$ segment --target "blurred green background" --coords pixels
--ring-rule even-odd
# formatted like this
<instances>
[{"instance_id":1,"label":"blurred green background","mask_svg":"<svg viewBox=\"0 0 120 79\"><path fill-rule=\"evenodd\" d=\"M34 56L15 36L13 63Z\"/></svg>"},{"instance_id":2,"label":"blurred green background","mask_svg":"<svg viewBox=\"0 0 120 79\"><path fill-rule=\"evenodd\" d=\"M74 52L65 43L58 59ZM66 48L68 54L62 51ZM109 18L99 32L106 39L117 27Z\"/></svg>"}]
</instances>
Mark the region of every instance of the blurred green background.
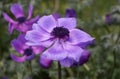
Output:
<instances>
[{"instance_id":1,"label":"blurred green background","mask_svg":"<svg viewBox=\"0 0 120 79\"><path fill-rule=\"evenodd\" d=\"M29 62L26 62L22 64L21 63L17 63L11 60L10 55L10 53L15 52L12 48L10 44L10 41L17 36L18 32L14 31L13 35L8 34L8 24L4 19L1 12L5 12L13 18L14 18L11 12L10 11L10 6L14 3L20 3L24 9L24 10L27 16L29 4L33 4L34 8L33 16L34 16L38 14L41 16L57 12L58 13L59 13L63 16L65 16L65 13L66 9L71 8L76 10L77 14L77 27L82 29L87 32L92 36L95 37L95 41L93 45L89 46L88 50L92 53L88 62L82 66L67 68L62 68L62 75L63 79L120 79L120 1L118 0L0 0L0 79L1 79L6 76L10 79L24 79L29 78L30 75ZM57 79L57 66L55 61L49 69L43 69L38 63L39 56L37 56L35 60L32 61L33 77L33 79ZM113 17L118 20L112 20L114 21L110 24L106 23L105 17L107 13L112 13L111 17Z\"/></svg>"}]
</instances>

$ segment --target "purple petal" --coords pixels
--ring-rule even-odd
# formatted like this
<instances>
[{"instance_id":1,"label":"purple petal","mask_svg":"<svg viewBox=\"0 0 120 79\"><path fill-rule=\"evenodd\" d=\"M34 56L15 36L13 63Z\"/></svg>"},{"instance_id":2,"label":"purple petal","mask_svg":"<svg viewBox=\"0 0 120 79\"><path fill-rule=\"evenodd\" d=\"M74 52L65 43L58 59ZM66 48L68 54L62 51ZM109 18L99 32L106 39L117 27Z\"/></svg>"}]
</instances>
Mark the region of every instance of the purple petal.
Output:
<instances>
[{"instance_id":1,"label":"purple petal","mask_svg":"<svg viewBox=\"0 0 120 79\"><path fill-rule=\"evenodd\" d=\"M56 13L52 14L55 19L58 20L56 19L60 18L60 14Z\"/></svg>"},{"instance_id":2,"label":"purple petal","mask_svg":"<svg viewBox=\"0 0 120 79\"><path fill-rule=\"evenodd\" d=\"M9 31L11 35L13 31L17 26L17 24L9 23L8 27L8 31Z\"/></svg>"},{"instance_id":3,"label":"purple petal","mask_svg":"<svg viewBox=\"0 0 120 79\"><path fill-rule=\"evenodd\" d=\"M80 58L83 51L83 49L81 49L81 48L77 46L73 46L68 43L69 44L65 43L64 44L63 46L64 48L68 53L68 58L73 59L78 62Z\"/></svg>"},{"instance_id":4,"label":"purple petal","mask_svg":"<svg viewBox=\"0 0 120 79\"><path fill-rule=\"evenodd\" d=\"M13 4L10 9L12 13L13 13L16 18L23 17L24 17L24 13L22 8L20 4Z\"/></svg>"},{"instance_id":5,"label":"purple petal","mask_svg":"<svg viewBox=\"0 0 120 79\"><path fill-rule=\"evenodd\" d=\"M23 23L21 27L22 31L21 29L21 32L25 33L30 30L32 30L32 25L29 25L25 23Z\"/></svg>"},{"instance_id":6,"label":"purple petal","mask_svg":"<svg viewBox=\"0 0 120 79\"><path fill-rule=\"evenodd\" d=\"M73 66L74 60L69 58L66 58L62 60L61 59L60 64L65 67L70 67L72 64Z\"/></svg>"},{"instance_id":7,"label":"purple petal","mask_svg":"<svg viewBox=\"0 0 120 79\"><path fill-rule=\"evenodd\" d=\"M34 23L32 26L33 31L34 30L37 30L40 31L38 30L43 31L39 26L37 23ZM44 32L45 32L45 31L44 30Z\"/></svg>"},{"instance_id":8,"label":"purple petal","mask_svg":"<svg viewBox=\"0 0 120 79\"><path fill-rule=\"evenodd\" d=\"M28 56L26 56L26 60L30 60L34 59L35 55L34 52L32 55Z\"/></svg>"},{"instance_id":9,"label":"purple petal","mask_svg":"<svg viewBox=\"0 0 120 79\"><path fill-rule=\"evenodd\" d=\"M54 41L50 39L40 42L37 42L33 41L35 42L30 41L29 40L26 44L30 46L37 46L50 47L54 42Z\"/></svg>"},{"instance_id":10,"label":"purple petal","mask_svg":"<svg viewBox=\"0 0 120 79\"><path fill-rule=\"evenodd\" d=\"M57 26L55 18L51 15L47 16L44 16L39 19L38 24L45 30L50 33L52 33L50 32L54 29L53 28Z\"/></svg>"},{"instance_id":11,"label":"purple petal","mask_svg":"<svg viewBox=\"0 0 120 79\"><path fill-rule=\"evenodd\" d=\"M27 40L25 38L25 34L20 34L17 39L22 45L23 50L24 49L29 48L28 44L27 46L26 44Z\"/></svg>"},{"instance_id":12,"label":"purple petal","mask_svg":"<svg viewBox=\"0 0 120 79\"><path fill-rule=\"evenodd\" d=\"M44 52L43 51L43 55L49 59L54 60L61 60L65 58L66 58L68 53L64 50L61 43L57 40L56 41L53 46L52 46L49 48Z\"/></svg>"},{"instance_id":13,"label":"purple petal","mask_svg":"<svg viewBox=\"0 0 120 79\"><path fill-rule=\"evenodd\" d=\"M37 22L40 17L39 16L39 15L35 17L34 18L29 20L25 22L27 25L32 25L32 24Z\"/></svg>"},{"instance_id":14,"label":"purple petal","mask_svg":"<svg viewBox=\"0 0 120 79\"><path fill-rule=\"evenodd\" d=\"M23 44L27 43L26 42L25 38L25 34L20 34L17 39L18 40Z\"/></svg>"},{"instance_id":15,"label":"purple petal","mask_svg":"<svg viewBox=\"0 0 120 79\"><path fill-rule=\"evenodd\" d=\"M82 65L87 62L90 56L90 52L86 50L85 49L82 53L81 57L80 58L79 64Z\"/></svg>"},{"instance_id":16,"label":"purple petal","mask_svg":"<svg viewBox=\"0 0 120 79\"><path fill-rule=\"evenodd\" d=\"M14 47L17 52L21 54L25 53L24 52L23 45L19 40L15 39L11 41L12 47Z\"/></svg>"},{"instance_id":17,"label":"purple petal","mask_svg":"<svg viewBox=\"0 0 120 79\"><path fill-rule=\"evenodd\" d=\"M54 41L50 40L51 36L46 34L47 35L43 35L41 34L42 32L35 30L31 30L33 31L28 31L26 34L25 38L26 38L27 41L28 39L27 45L32 45L30 46L34 45L32 46L38 46L39 45L40 46L41 45L46 47L47 45L47 47L51 45L53 42Z\"/></svg>"},{"instance_id":18,"label":"purple petal","mask_svg":"<svg viewBox=\"0 0 120 79\"><path fill-rule=\"evenodd\" d=\"M25 33L30 30L32 29L32 25L28 25L24 23L23 24L19 24L16 28L16 30L21 31L19 32Z\"/></svg>"},{"instance_id":19,"label":"purple petal","mask_svg":"<svg viewBox=\"0 0 120 79\"><path fill-rule=\"evenodd\" d=\"M4 19L9 22L15 24L17 24L17 22L16 22L12 19L5 13L3 13Z\"/></svg>"},{"instance_id":20,"label":"purple petal","mask_svg":"<svg viewBox=\"0 0 120 79\"><path fill-rule=\"evenodd\" d=\"M47 48L51 46L54 42L52 38L49 39L41 42L41 46L47 47Z\"/></svg>"},{"instance_id":21,"label":"purple petal","mask_svg":"<svg viewBox=\"0 0 120 79\"><path fill-rule=\"evenodd\" d=\"M27 45L26 46L26 42L27 42L25 38L25 34L19 34L18 38L15 40L19 41L20 44L22 44L22 48L25 49L30 47Z\"/></svg>"},{"instance_id":22,"label":"purple petal","mask_svg":"<svg viewBox=\"0 0 120 79\"><path fill-rule=\"evenodd\" d=\"M26 60L26 56L19 57L13 54L11 54L11 58L15 61L21 63L25 61Z\"/></svg>"},{"instance_id":23,"label":"purple petal","mask_svg":"<svg viewBox=\"0 0 120 79\"><path fill-rule=\"evenodd\" d=\"M76 17L76 11L73 9L67 9L66 12L66 17Z\"/></svg>"},{"instance_id":24,"label":"purple petal","mask_svg":"<svg viewBox=\"0 0 120 79\"><path fill-rule=\"evenodd\" d=\"M28 15L27 19L30 19L32 15L33 10L33 6L31 4L29 7Z\"/></svg>"},{"instance_id":25,"label":"purple petal","mask_svg":"<svg viewBox=\"0 0 120 79\"><path fill-rule=\"evenodd\" d=\"M41 46L32 46L33 51L35 54L39 54L42 53L45 48Z\"/></svg>"},{"instance_id":26,"label":"purple petal","mask_svg":"<svg viewBox=\"0 0 120 79\"><path fill-rule=\"evenodd\" d=\"M50 36L45 35L43 36L40 32L36 30L31 30L33 31L28 31L26 34L25 38L27 39L25 40L29 40L35 42L39 42L43 41L50 38L48 37Z\"/></svg>"},{"instance_id":27,"label":"purple petal","mask_svg":"<svg viewBox=\"0 0 120 79\"><path fill-rule=\"evenodd\" d=\"M61 27L62 26L68 29L74 29L76 26L76 19L74 18L59 18L58 21L59 26Z\"/></svg>"},{"instance_id":28,"label":"purple petal","mask_svg":"<svg viewBox=\"0 0 120 79\"><path fill-rule=\"evenodd\" d=\"M32 27L33 30L36 30L41 32L41 34L47 35L51 35L49 33L44 30L36 23L34 23Z\"/></svg>"},{"instance_id":29,"label":"purple petal","mask_svg":"<svg viewBox=\"0 0 120 79\"><path fill-rule=\"evenodd\" d=\"M42 67L47 68L49 68L51 66L52 60L51 60L47 58L42 55L41 55L39 59L39 63Z\"/></svg>"},{"instance_id":30,"label":"purple petal","mask_svg":"<svg viewBox=\"0 0 120 79\"><path fill-rule=\"evenodd\" d=\"M95 39L88 34L81 30L77 29L74 29L70 31L70 38L69 42L75 45L78 45L76 44L80 45L85 44L90 42L90 44L92 40L93 41Z\"/></svg>"},{"instance_id":31,"label":"purple petal","mask_svg":"<svg viewBox=\"0 0 120 79\"><path fill-rule=\"evenodd\" d=\"M39 42L41 41L41 36L42 36L39 31L33 30L32 31L28 31L26 34L25 38L26 40L36 42L36 41Z\"/></svg>"}]
</instances>

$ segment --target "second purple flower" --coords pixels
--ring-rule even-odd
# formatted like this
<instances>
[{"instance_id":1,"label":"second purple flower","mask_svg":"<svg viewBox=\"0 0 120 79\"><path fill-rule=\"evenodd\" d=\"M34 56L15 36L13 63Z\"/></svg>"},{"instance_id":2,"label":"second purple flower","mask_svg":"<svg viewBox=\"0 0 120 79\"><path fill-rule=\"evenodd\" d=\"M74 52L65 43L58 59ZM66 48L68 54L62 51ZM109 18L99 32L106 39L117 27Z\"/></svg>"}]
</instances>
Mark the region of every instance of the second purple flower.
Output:
<instances>
[{"instance_id":1,"label":"second purple flower","mask_svg":"<svg viewBox=\"0 0 120 79\"><path fill-rule=\"evenodd\" d=\"M6 21L9 22L9 29L8 29L10 33L12 33L14 29L15 29L23 33L26 33L27 31L32 29L32 24L36 22L37 22L37 21L39 18L39 16L34 17L36 18L31 19L33 8L33 7L34 6L30 5L28 13L28 16L27 17L25 16L22 8L20 4L13 4L10 9L13 15L15 16L16 20L11 19L6 13L3 13L3 15Z\"/></svg>"}]
</instances>

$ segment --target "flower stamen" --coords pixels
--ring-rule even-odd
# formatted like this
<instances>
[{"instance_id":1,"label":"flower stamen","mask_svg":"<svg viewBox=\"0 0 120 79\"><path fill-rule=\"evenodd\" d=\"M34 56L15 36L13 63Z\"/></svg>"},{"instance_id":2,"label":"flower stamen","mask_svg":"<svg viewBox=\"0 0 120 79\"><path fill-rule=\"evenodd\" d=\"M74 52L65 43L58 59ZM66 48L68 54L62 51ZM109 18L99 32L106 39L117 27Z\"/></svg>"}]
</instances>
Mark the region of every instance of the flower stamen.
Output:
<instances>
[{"instance_id":1,"label":"flower stamen","mask_svg":"<svg viewBox=\"0 0 120 79\"><path fill-rule=\"evenodd\" d=\"M17 17L17 21L20 23L24 23L26 19L25 17L19 17L18 19Z\"/></svg>"},{"instance_id":2,"label":"flower stamen","mask_svg":"<svg viewBox=\"0 0 120 79\"><path fill-rule=\"evenodd\" d=\"M32 55L33 51L31 48L28 48L24 50L24 54L27 56L28 56Z\"/></svg>"},{"instance_id":3,"label":"flower stamen","mask_svg":"<svg viewBox=\"0 0 120 79\"><path fill-rule=\"evenodd\" d=\"M68 38L69 36L69 30L67 28L61 27L55 27L51 33L51 35L52 35L56 38L63 38L67 36Z\"/></svg>"}]
</instances>

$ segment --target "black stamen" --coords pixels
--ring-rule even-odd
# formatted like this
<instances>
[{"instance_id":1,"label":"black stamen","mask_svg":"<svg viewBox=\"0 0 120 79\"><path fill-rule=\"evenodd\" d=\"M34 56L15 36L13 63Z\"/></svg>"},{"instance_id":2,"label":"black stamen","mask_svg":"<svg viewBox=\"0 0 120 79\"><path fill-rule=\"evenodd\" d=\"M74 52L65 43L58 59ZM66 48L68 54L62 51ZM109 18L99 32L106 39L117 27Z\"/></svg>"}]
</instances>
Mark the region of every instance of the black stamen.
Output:
<instances>
[{"instance_id":1,"label":"black stamen","mask_svg":"<svg viewBox=\"0 0 120 79\"><path fill-rule=\"evenodd\" d=\"M21 17L17 18L17 20L20 24L21 23L25 22L26 18L24 17Z\"/></svg>"},{"instance_id":2,"label":"black stamen","mask_svg":"<svg viewBox=\"0 0 120 79\"><path fill-rule=\"evenodd\" d=\"M24 50L24 54L27 56L28 56L32 55L33 51L31 48L28 48Z\"/></svg>"},{"instance_id":3,"label":"black stamen","mask_svg":"<svg viewBox=\"0 0 120 79\"><path fill-rule=\"evenodd\" d=\"M51 33L51 35L52 35L58 38L64 38L66 36L70 37L69 36L69 30L67 28L61 27L55 27Z\"/></svg>"}]
</instances>

